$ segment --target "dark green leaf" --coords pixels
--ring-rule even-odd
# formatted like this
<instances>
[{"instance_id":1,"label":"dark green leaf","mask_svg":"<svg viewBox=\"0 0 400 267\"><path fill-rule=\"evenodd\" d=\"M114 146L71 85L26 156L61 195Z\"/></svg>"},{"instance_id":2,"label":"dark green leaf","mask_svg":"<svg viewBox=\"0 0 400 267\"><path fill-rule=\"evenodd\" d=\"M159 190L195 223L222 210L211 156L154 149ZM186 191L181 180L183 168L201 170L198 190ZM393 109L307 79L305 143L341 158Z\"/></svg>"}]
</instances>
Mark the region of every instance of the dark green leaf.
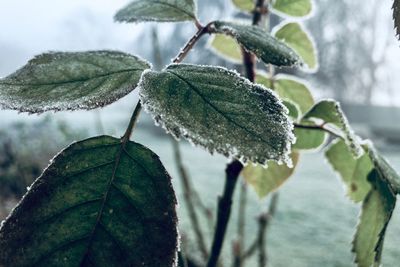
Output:
<instances>
[{"instance_id":1,"label":"dark green leaf","mask_svg":"<svg viewBox=\"0 0 400 267\"><path fill-rule=\"evenodd\" d=\"M235 38L243 47L252 52L263 61L268 64L272 64L278 66L290 66L297 65L300 61L296 53L284 43L279 41L273 37L263 29L261 27L221 21L218 21L213 24L217 33L229 35Z\"/></svg>"},{"instance_id":2,"label":"dark green leaf","mask_svg":"<svg viewBox=\"0 0 400 267\"><path fill-rule=\"evenodd\" d=\"M250 12L254 9L255 5L255 4L254 0L232 0L233 4L239 9L243 11Z\"/></svg>"},{"instance_id":3,"label":"dark green leaf","mask_svg":"<svg viewBox=\"0 0 400 267\"><path fill-rule=\"evenodd\" d=\"M343 140L338 140L334 143L326 150L325 155L329 162L333 168L340 176L347 187L347 194L353 201L358 202L363 201L369 192L371 188L370 184L367 179L368 175L374 167L369 157L368 153L364 153L363 155L356 159L353 154Z\"/></svg>"},{"instance_id":4,"label":"dark green leaf","mask_svg":"<svg viewBox=\"0 0 400 267\"><path fill-rule=\"evenodd\" d=\"M312 7L312 1L310 0L273 0L272 5L273 11L279 11L276 13L283 13L283 14L295 17L302 17L307 15L311 13Z\"/></svg>"},{"instance_id":5,"label":"dark green leaf","mask_svg":"<svg viewBox=\"0 0 400 267\"><path fill-rule=\"evenodd\" d=\"M287 111L275 95L269 90L259 85L253 84L241 77L235 72L219 67L182 64L173 64L160 72L149 71L144 74L140 84L140 91L141 99L147 110L152 113L156 121L178 138L182 136L194 143L207 148L211 153L215 151L247 161L263 164L268 160L286 161L293 139L292 126L287 116Z\"/></svg>"},{"instance_id":6,"label":"dark green leaf","mask_svg":"<svg viewBox=\"0 0 400 267\"><path fill-rule=\"evenodd\" d=\"M53 52L40 55L29 61L24 67L0 81L0 108L18 110L22 112L39 113L50 110L59 111L64 110L91 109L103 106L111 103L131 92L136 86L144 70L149 68L149 64L134 56L116 51L92 51L88 52Z\"/></svg>"},{"instance_id":7,"label":"dark green leaf","mask_svg":"<svg viewBox=\"0 0 400 267\"><path fill-rule=\"evenodd\" d=\"M394 0L393 9L393 15L394 23L396 31L397 36L400 37L400 0Z\"/></svg>"},{"instance_id":8,"label":"dark green leaf","mask_svg":"<svg viewBox=\"0 0 400 267\"><path fill-rule=\"evenodd\" d=\"M209 45L209 49L216 54L224 59L234 63L241 64L242 62L242 55L240 45L232 38L228 36L221 34L216 34L211 37Z\"/></svg>"},{"instance_id":9,"label":"dark green leaf","mask_svg":"<svg viewBox=\"0 0 400 267\"><path fill-rule=\"evenodd\" d=\"M261 84L269 88L273 88L274 91L277 92L280 97L285 100L288 100L298 105L300 110L303 115L314 105L314 99L310 91L304 82L294 76L278 74L279 75L274 76L274 84L272 85L270 77L267 76L258 72L256 78L256 82Z\"/></svg>"},{"instance_id":10,"label":"dark green leaf","mask_svg":"<svg viewBox=\"0 0 400 267\"><path fill-rule=\"evenodd\" d=\"M267 163L266 166L256 165L249 164L243 169L242 174L244 178L254 189L259 197L262 198L266 197L268 194L278 189L293 173L298 162L299 157L298 153L294 152L291 156L293 166L289 167L285 164L280 165L272 161Z\"/></svg>"},{"instance_id":11,"label":"dark green leaf","mask_svg":"<svg viewBox=\"0 0 400 267\"><path fill-rule=\"evenodd\" d=\"M374 170L369 174L368 178L373 188L366 197L363 203L359 222L353 243L353 251L356 255L355 261L358 267L379 267L381 259L385 233L392 214L395 207L396 199L389 187L381 178L378 172Z\"/></svg>"},{"instance_id":12,"label":"dark green leaf","mask_svg":"<svg viewBox=\"0 0 400 267\"><path fill-rule=\"evenodd\" d=\"M364 152L360 145L358 138L350 127L346 118L338 102L333 100L322 100L316 104L305 114L304 119L312 120L318 125L324 125L324 128L331 127L333 131L338 133L340 135L345 139L346 143L351 149L355 156L359 156Z\"/></svg>"},{"instance_id":13,"label":"dark green leaf","mask_svg":"<svg viewBox=\"0 0 400 267\"><path fill-rule=\"evenodd\" d=\"M378 153L371 143L369 146L369 154L372 161L375 167L379 173L382 178L389 184L391 189L394 194L400 194L400 177L398 174L386 160Z\"/></svg>"},{"instance_id":14,"label":"dark green leaf","mask_svg":"<svg viewBox=\"0 0 400 267\"><path fill-rule=\"evenodd\" d=\"M175 22L192 20L196 20L195 9L196 11L194 0L137 0L132 2L125 7L118 11L114 18L117 22L144 22L148 21L165 22Z\"/></svg>"},{"instance_id":15,"label":"dark green leaf","mask_svg":"<svg viewBox=\"0 0 400 267\"><path fill-rule=\"evenodd\" d=\"M317 51L314 42L309 35L303 28L299 23L291 22L277 27L274 36L278 39L285 43L295 51L299 55L302 60L308 67L309 71L316 71L318 67Z\"/></svg>"},{"instance_id":16,"label":"dark green leaf","mask_svg":"<svg viewBox=\"0 0 400 267\"><path fill-rule=\"evenodd\" d=\"M296 127L294 130L294 133L296 137L296 141L294 145L293 143L292 149L297 150L315 150L321 147L326 143L328 135L324 131L320 130L313 130L300 128ZM315 123L305 120L301 120L300 124L305 125L315 125Z\"/></svg>"},{"instance_id":17,"label":"dark green leaf","mask_svg":"<svg viewBox=\"0 0 400 267\"><path fill-rule=\"evenodd\" d=\"M119 139L104 136L89 139L73 144L56 156L52 163L34 183L26 195L3 224L0 230L0 266L14 267L27 266L146 266L152 267L173 266L177 249L177 233L176 202L171 183L171 179L155 154L140 144L129 142L123 146Z\"/></svg>"}]
</instances>

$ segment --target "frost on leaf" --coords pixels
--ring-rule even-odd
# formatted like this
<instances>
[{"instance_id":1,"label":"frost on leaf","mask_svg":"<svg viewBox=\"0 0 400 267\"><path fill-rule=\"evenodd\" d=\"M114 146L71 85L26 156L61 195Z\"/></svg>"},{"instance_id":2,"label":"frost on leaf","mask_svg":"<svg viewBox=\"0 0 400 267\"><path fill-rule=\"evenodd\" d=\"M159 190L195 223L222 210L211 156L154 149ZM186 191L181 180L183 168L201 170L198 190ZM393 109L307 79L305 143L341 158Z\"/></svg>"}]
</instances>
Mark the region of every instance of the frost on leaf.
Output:
<instances>
[{"instance_id":1,"label":"frost on leaf","mask_svg":"<svg viewBox=\"0 0 400 267\"><path fill-rule=\"evenodd\" d=\"M318 125L324 125L325 128L330 127L341 136L344 138L346 143L350 148L354 155L358 157L363 154L363 150L359 142L359 138L355 135L353 131L350 127L348 121L343 112L338 102L334 100L322 100L316 104L305 114L304 119L312 120Z\"/></svg>"},{"instance_id":2,"label":"frost on leaf","mask_svg":"<svg viewBox=\"0 0 400 267\"><path fill-rule=\"evenodd\" d=\"M259 26L245 25L229 22L217 21L213 24L215 32L232 36L234 38L246 49L252 52L266 64L272 64L278 66L293 66L301 63L297 54L292 49L282 42L273 37Z\"/></svg>"},{"instance_id":3,"label":"frost on leaf","mask_svg":"<svg viewBox=\"0 0 400 267\"><path fill-rule=\"evenodd\" d=\"M219 67L182 64L173 64L160 72L149 71L145 72L139 85L141 99L145 107L164 128L177 138L184 137L195 144L203 146L212 153L215 151L223 154L228 157L235 157L245 162L249 160L255 163L264 164L267 160L290 161L288 157L290 146L294 139L292 132L292 126L287 115L287 110L273 92L260 85L256 85L241 77L235 72Z\"/></svg>"},{"instance_id":4,"label":"frost on leaf","mask_svg":"<svg viewBox=\"0 0 400 267\"><path fill-rule=\"evenodd\" d=\"M196 8L194 0L137 0L132 2L125 7L118 11L114 18L117 22L145 22L149 21L162 22L175 22L192 20L196 20Z\"/></svg>"},{"instance_id":5,"label":"frost on leaf","mask_svg":"<svg viewBox=\"0 0 400 267\"><path fill-rule=\"evenodd\" d=\"M106 136L100 136L72 144L53 159L52 163L33 184L27 193L0 228L0 266L107 266L114 267L146 266L150 267L173 266L176 258L178 237L177 228L176 201L170 178L157 155L142 145L130 141L123 146L119 139Z\"/></svg>"},{"instance_id":6,"label":"frost on leaf","mask_svg":"<svg viewBox=\"0 0 400 267\"><path fill-rule=\"evenodd\" d=\"M355 254L355 261L358 267L380 266L384 240L386 230L395 207L396 198L391 191L388 184L384 182L377 171L375 169L369 174L368 179L373 187L366 197L363 203L360 217L353 243L353 251Z\"/></svg>"},{"instance_id":7,"label":"frost on leaf","mask_svg":"<svg viewBox=\"0 0 400 267\"><path fill-rule=\"evenodd\" d=\"M148 63L134 56L120 52L112 51L91 51L87 52L52 52L39 55L34 58L18 71L0 80L0 108L32 113L39 113L51 110L55 111L85 109L92 109L112 103L135 89L143 71L150 67Z\"/></svg>"},{"instance_id":8,"label":"frost on leaf","mask_svg":"<svg viewBox=\"0 0 400 267\"><path fill-rule=\"evenodd\" d=\"M400 0L394 0L393 9L393 15L394 23L396 31L398 38L400 38Z\"/></svg>"}]
</instances>

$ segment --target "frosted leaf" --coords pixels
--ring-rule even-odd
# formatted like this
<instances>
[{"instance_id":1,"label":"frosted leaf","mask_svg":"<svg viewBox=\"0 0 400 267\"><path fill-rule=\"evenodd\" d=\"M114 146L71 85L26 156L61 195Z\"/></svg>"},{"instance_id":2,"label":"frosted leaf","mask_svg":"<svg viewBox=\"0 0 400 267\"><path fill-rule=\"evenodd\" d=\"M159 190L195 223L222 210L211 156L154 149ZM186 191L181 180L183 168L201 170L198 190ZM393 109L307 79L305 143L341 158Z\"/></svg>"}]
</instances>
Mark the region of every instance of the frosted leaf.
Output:
<instances>
[{"instance_id":1,"label":"frosted leaf","mask_svg":"<svg viewBox=\"0 0 400 267\"><path fill-rule=\"evenodd\" d=\"M381 156L372 144L373 143L368 143L368 147L369 155L376 169L384 181L389 184L391 189L394 194L400 194L400 177L399 175L387 161L384 157Z\"/></svg>"},{"instance_id":2,"label":"frosted leaf","mask_svg":"<svg viewBox=\"0 0 400 267\"><path fill-rule=\"evenodd\" d=\"M113 51L91 51L87 52L52 52L39 55L34 58L18 71L0 80L0 108L32 113L39 113L51 110L55 111L85 109L92 109L112 103L135 89L143 71L150 67L148 63L134 56L125 53Z\"/></svg>"},{"instance_id":3,"label":"frosted leaf","mask_svg":"<svg viewBox=\"0 0 400 267\"><path fill-rule=\"evenodd\" d=\"M147 148L135 142L128 142L124 144L118 139L107 136L99 136L75 143L70 146L57 155L49 166L33 184L31 188L1 226L0 231L0 266L100 266L121 267L144 266L149 267L174 266L178 242L176 206L176 200L170 177L157 156Z\"/></svg>"},{"instance_id":4,"label":"frosted leaf","mask_svg":"<svg viewBox=\"0 0 400 267\"><path fill-rule=\"evenodd\" d=\"M399 39L400 37L400 0L394 0L393 8L393 12L394 26L396 30L396 34Z\"/></svg>"},{"instance_id":5,"label":"frosted leaf","mask_svg":"<svg viewBox=\"0 0 400 267\"><path fill-rule=\"evenodd\" d=\"M141 99L147 111L153 114L156 121L177 138L184 137L195 144L203 146L211 153L215 151L229 157L235 157L241 160L264 164L267 160L290 161L288 157L290 146L294 139L292 131L293 126L290 122L287 114L287 110L273 92L260 85L256 85L241 77L235 72L220 67L183 64L173 64L160 72L148 71L143 74L141 82L139 83Z\"/></svg>"},{"instance_id":6,"label":"frosted leaf","mask_svg":"<svg viewBox=\"0 0 400 267\"><path fill-rule=\"evenodd\" d=\"M308 32L301 24L294 22L288 22L284 21L283 23L277 26L273 30L273 35L278 39L285 43L295 51L300 57L307 67L303 70L313 72L317 71L318 67L318 62L317 49L314 41L311 36Z\"/></svg>"},{"instance_id":7,"label":"frosted leaf","mask_svg":"<svg viewBox=\"0 0 400 267\"><path fill-rule=\"evenodd\" d=\"M165 22L175 22L192 20L196 20L196 8L194 0L137 0L132 2L125 7L118 11L114 18L117 22L144 22L148 21Z\"/></svg>"},{"instance_id":8,"label":"frosted leaf","mask_svg":"<svg viewBox=\"0 0 400 267\"><path fill-rule=\"evenodd\" d=\"M278 66L293 66L301 63L299 57L292 49L282 42L273 37L259 26L245 25L230 22L216 21L213 25L216 33L221 33L232 36L234 38L246 49L252 52L263 61L267 64L272 64Z\"/></svg>"},{"instance_id":9,"label":"frosted leaf","mask_svg":"<svg viewBox=\"0 0 400 267\"><path fill-rule=\"evenodd\" d=\"M396 198L391 191L389 187L381 178L377 171L374 170L369 174L368 179L372 186L371 190L368 194L363 202L356 233L354 237L352 250L355 254L355 263L360 267L380 266L385 235L391 217L396 203Z\"/></svg>"},{"instance_id":10,"label":"frosted leaf","mask_svg":"<svg viewBox=\"0 0 400 267\"><path fill-rule=\"evenodd\" d=\"M278 164L272 161L267 162L266 166L257 165L249 164L243 169L242 174L247 183L249 183L254 189L259 197L259 198L263 198L267 196L272 192L276 191L293 174L298 162L299 158L299 153L293 152L291 155L293 166L288 166L285 164Z\"/></svg>"},{"instance_id":11,"label":"frosted leaf","mask_svg":"<svg viewBox=\"0 0 400 267\"><path fill-rule=\"evenodd\" d=\"M316 104L305 114L304 119L308 119L316 121L316 122L321 121L321 123L327 126L331 126L342 135L346 143L350 148L353 153L356 157L363 155L363 150L359 142L359 138L355 135L353 131L350 127L348 121L343 112L338 101L332 100L322 100Z\"/></svg>"}]
</instances>

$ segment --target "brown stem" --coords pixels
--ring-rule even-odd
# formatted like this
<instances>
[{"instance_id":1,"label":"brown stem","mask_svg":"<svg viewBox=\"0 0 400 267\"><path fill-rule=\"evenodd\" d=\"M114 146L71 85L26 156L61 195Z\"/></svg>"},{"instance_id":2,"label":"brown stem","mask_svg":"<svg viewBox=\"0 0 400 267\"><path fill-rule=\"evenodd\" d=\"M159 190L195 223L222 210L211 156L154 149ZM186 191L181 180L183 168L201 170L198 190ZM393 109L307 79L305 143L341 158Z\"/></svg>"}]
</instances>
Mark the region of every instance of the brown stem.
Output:
<instances>
[{"instance_id":1,"label":"brown stem","mask_svg":"<svg viewBox=\"0 0 400 267\"><path fill-rule=\"evenodd\" d=\"M194 46L200 39L204 34L211 33L210 29L210 25L214 22L211 22L205 26L201 26L201 25L196 23L197 28L198 26L198 30L196 33L185 45L179 53L172 61L174 63L178 63L182 61L187 55Z\"/></svg>"},{"instance_id":2,"label":"brown stem","mask_svg":"<svg viewBox=\"0 0 400 267\"><path fill-rule=\"evenodd\" d=\"M190 221L191 221L199 249L202 256L205 260L208 258L208 253L198 218L193 202L192 195L193 197L193 192L188 174L183 164L178 142L173 139L172 141L174 153L175 160L178 170L179 175L183 188L185 202L188 212Z\"/></svg>"},{"instance_id":3,"label":"brown stem","mask_svg":"<svg viewBox=\"0 0 400 267\"><path fill-rule=\"evenodd\" d=\"M132 134L132 132L136 124L142 108L141 103L140 101L139 101L136 106L134 111L130 119L128 126L124 135L122 136L121 141L124 147L129 140Z\"/></svg>"},{"instance_id":4,"label":"brown stem","mask_svg":"<svg viewBox=\"0 0 400 267\"><path fill-rule=\"evenodd\" d=\"M226 171L226 177L223 195L219 198L218 205L218 210L216 228L215 230L211 252L207 265L207 267L214 267L217 265L219 257L225 237L225 235L231 212L232 199L235 187L237 183L238 178L243 166L240 162L235 160L227 166Z\"/></svg>"}]
</instances>

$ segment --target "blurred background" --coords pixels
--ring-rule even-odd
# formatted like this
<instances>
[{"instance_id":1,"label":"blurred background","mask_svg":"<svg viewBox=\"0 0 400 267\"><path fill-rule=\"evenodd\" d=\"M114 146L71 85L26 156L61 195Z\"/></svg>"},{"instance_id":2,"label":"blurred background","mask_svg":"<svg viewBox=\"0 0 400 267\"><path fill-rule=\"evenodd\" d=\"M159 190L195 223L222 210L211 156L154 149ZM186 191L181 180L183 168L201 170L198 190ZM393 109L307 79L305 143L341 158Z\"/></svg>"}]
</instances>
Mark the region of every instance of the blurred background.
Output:
<instances>
[{"instance_id":1,"label":"blurred background","mask_svg":"<svg viewBox=\"0 0 400 267\"><path fill-rule=\"evenodd\" d=\"M329 97L339 100L356 132L363 137L372 139L397 170L400 170L400 75L400 43L395 39L391 14L392 1L368 0L362 1L340 0L333 1L317 0L313 18L306 21L306 27L313 36L319 51L319 71L313 74L297 73L309 82L317 99ZM196 30L192 24L118 24L113 22L113 16L116 10L127 4L129 0L60 0L56 1L44 0L0 0L0 77L6 76L25 64L33 56L46 51L74 51L107 49L120 50L138 55L155 63L157 69L168 63ZM352 256L350 250L352 237L357 220L359 207L347 199L341 183L324 160L322 152L305 154L301 159L295 174L281 189L276 214L268 230L267 238L268 254L270 266L289 267L351 266ZM137 101L137 91L105 108L91 111L63 112L29 116L9 111L0 111L0 220L4 219L31 183L59 150L74 141L98 134L121 136ZM225 164L229 161L220 155L211 155L185 142L181 142L183 160L188 169L195 188L207 207L215 211L217 196L222 191ZM157 153L174 179L174 183L179 199L183 199L181 185L177 177L171 140L161 129L157 128L147 114L142 115L133 139L144 144ZM241 17L228 0L198 0L199 16L202 22L223 18ZM400 237L400 212L396 210L388 230L383 258L384 266L397 266ZM250 244L256 235L257 215L268 208L268 199L260 201L251 189L249 195L249 205L246 212L246 243ZM241 69L214 56L206 47L207 38L203 39L185 61L203 64L217 64L231 68ZM224 249L224 262L231 262L231 241L235 239L237 215L237 200ZM179 206L181 232L184 239L192 240L193 233L183 204ZM213 230L203 217L202 222L207 240L209 244ZM187 250L196 257L196 247L189 242ZM279 24L279 18L272 16L272 24ZM159 50L152 49L155 41L160 43Z\"/></svg>"}]
</instances>

